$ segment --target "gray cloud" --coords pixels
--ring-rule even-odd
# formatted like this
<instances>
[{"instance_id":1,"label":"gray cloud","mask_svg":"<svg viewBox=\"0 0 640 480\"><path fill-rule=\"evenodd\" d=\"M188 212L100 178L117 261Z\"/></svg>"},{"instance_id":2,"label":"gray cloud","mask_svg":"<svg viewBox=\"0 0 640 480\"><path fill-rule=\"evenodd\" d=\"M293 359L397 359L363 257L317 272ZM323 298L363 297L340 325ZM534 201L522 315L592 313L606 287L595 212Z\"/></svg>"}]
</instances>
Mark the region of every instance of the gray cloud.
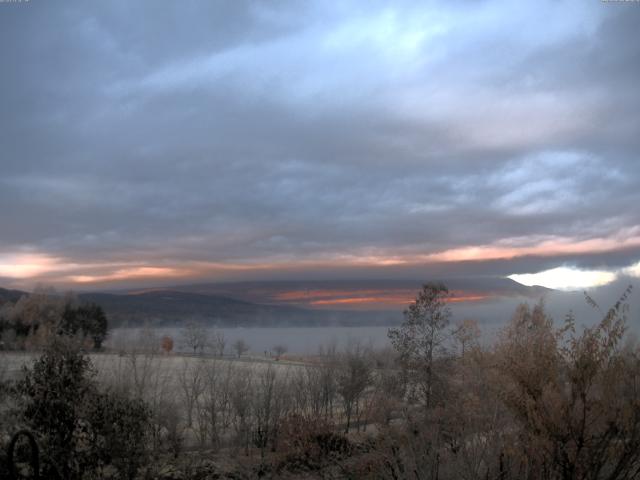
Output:
<instances>
[{"instance_id":1,"label":"gray cloud","mask_svg":"<svg viewBox=\"0 0 640 480\"><path fill-rule=\"evenodd\" d=\"M355 1L334 9L328 4L237 2L51 2L35 1L0 5L0 53L4 66L0 81L0 166L0 258L26 252L50 256L72 266L66 271L108 273L116 263L156 266L209 263L277 263L283 275L343 275L339 259L399 256L410 260L400 267L357 265L353 271L365 275L419 275L424 271L502 275L537 271L562 264L618 269L640 260L640 247L623 244L626 239L640 236L638 137L638 78L640 46L635 40L640 11L636 5L547 1L528 6L499 1L430 4L376 2L365 9ZM614 239L603 252L524 253L520 258L425 264L421 257L460 247L532 245L559 240ZM269 273L249 271L242 275L268 277ZM295 265L304 260L315 264L304 269Z\"/></svg>"}]
</instances>

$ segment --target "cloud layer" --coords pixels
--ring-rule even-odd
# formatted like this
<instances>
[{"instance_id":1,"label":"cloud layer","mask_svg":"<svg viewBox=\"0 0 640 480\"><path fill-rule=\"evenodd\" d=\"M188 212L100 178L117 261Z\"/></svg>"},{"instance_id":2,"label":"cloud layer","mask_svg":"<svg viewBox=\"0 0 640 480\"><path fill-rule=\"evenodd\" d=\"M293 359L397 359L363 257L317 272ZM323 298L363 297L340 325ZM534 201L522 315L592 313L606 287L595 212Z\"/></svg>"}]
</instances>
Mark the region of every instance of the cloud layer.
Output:
<instances>
[{"instance_id":1,"label":"cloud layer","mask_svg":"<svg viewBox=\"0 0 640 480\"><path fill-rule=\"evenodd\" d=\"M534 273L562 266L611 271L627 268L640 260L640 161L640 94L640 45L637 41L640 8L637 4L544 0L529 4L502 1L388 2L235 2L51 2L0 3L0 49L4 72L0 77L0 205L0 282L18 284L40 281L80 285L174 281L288 278L409 277Z\"/></svg>"}]
</instances>

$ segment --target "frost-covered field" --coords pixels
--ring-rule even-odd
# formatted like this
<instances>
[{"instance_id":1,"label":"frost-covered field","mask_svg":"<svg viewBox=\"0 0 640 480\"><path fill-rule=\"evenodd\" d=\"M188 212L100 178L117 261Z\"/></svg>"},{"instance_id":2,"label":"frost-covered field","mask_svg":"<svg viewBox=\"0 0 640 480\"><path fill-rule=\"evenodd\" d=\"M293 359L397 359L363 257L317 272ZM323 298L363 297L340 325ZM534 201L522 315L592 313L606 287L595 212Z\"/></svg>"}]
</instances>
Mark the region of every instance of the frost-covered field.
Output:
<instances>
[{"instance_id":1,"label":"frost-covered field","mask_svg":"<svg viewBox=\"0 0 640 480\"><path fill-rule=\"evenodd\" d=\"M166 354L125 353L109 352L107 353L92 353L88 354L98 379L109 384L120 381L124 383L149 380L151 376L159 376L173 384L179 376L193 369L235 369L241 372L250 370L256 372L269 368L273 369L278 373L285 373L299 367L303 363L284 360L277 361L272 358L263 358L251 356L236 358L229 356L222 358L214 358L210 356L196 356L176 353ZM14 379L19 377L23 366L29 366L41 355L37 352L25 352L5 351L0 353L0 378L7 378Z\"/></svg>"},{"instance_id":2,"label":"frost-covered field","mask_svg":"<svg viewBox=\"0 0 640 480\"><path fill-rule=\"evenodd\" d=\"M101 389L125 393L131 396L144 399L153 413L155 420L166 436L187 445L193 445L230 438L237 434L238 425L233 422L244 422L260 408L257 402L264 401L264 392L269 391L268 404L282 402L294 381L304 375L307 366L299 362L248 357L238 358L222 358L128 351L121 353L113 352L88 355L94 368L97 384ZM32 364L38 357L39 353L9 352L0 352L0 379L19 379L22 367ZM283 405L278 403L278 408L283 409Z\"/></svg>"}]
</instances>

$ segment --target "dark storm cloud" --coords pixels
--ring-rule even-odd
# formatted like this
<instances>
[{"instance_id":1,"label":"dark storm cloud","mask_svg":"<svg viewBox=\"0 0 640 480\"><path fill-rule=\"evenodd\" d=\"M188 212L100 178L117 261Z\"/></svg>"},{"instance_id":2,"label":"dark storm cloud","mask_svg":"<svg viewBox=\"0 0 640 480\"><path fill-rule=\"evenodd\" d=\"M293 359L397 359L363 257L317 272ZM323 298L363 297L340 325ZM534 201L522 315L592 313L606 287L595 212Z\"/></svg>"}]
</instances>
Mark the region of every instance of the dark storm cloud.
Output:
<instances>
[{"instance_id":1,"label":"dark storm cloud","mask_svg":"<svg viewBox=\"0 0 640 480\"><path fill-rule=\"evenodd\" d=\"M640 260L640 218L636 208L639 198L638 126L640 50L635 29L640 21L640 9L636 4L542 2L529 6L501 2L387 3L304 4L296 2L32 2L0 4L0 53L3 65L0 81L0 164L0 268L23 254L55 259L54 267L37 272L40 278L87 274L106 276L129 265L195 269L218 263L279 265L282 275L332 276L352 262L366 275L421 275L423 271L502 275L537 271L563 264L589 268L623 268ZM523 252L522 256L445 262L424 257L467 247L519 248L589 240L608 244L595 251ZM387 257L401 257L395 268L379 262ZM269 270L245 275L269 276ZM314 263L298 269L296 261Z\"/></svg>"}]
</instances>

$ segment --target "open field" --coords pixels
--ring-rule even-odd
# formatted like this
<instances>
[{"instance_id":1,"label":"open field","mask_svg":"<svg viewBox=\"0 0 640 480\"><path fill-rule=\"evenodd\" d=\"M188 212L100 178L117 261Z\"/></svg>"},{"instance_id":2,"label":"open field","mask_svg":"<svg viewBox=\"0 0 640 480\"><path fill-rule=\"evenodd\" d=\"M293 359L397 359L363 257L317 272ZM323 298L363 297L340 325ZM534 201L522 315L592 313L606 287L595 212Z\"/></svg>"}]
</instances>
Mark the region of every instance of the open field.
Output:
<instances>
[{"instance_id":1,"label":"open field","mask_svg":"<svg viewBox=\"0 0 640 480\"><path fill-rule=\"evenodd\" d=\"M256 356L244 356L240 358L229 355L222 358L218 358L207 355L192 355L183 353L146 355L139 353L124 354L115 352L107 352L103 353L91 353L87 355L95 368L98 379L104 381L111 379L116 372L123 377L127 377L127 372L134 373L134 363L140 364L141 359L155 371L160 372L173 383L182 370L191 368L213 366L217 368L237 368L258 371L270 368L274 369L280 373L284 373L307 365L299 360L274 360L276 359ZM6 379L19 379L23 367L31 365L33 361L39 357L39 352L11 351L1 351L0 356L0 374Z\"/></svg>"},{"instance_id":2,"label":"open field","mask_svg":"<svg viewBox=\"0 0 640 480\"><path fill-rule=\"evenodd\" d=\"M265 400L269 408L277 406L274 415L284 415L294 407L301 412L310 412L305 392L293 393L294 388L301 389L313 381L324 368L315 358L310 357L308 362L301 361L302 356L294 360L269 358L257 356L227 356L220 358L207 355L194 355L175 353L167 354L130 350L117 352L88 353L100 389L119 392L145 400L152 410L172 417L167 428L177 429L184 447L206 444L209 427L219 421L210 416L220 416L220 432L215 433L218 443L238 433L233 425L234 421L250 422L244 415L254 415L261 407L258 403ZM40 352L24 352L6 351L0 353L0 379L15 380L20 378L23 367L29 367L39 356ZM336 405L331 407L331 419L342 421L342 411L336 399ZM331 371L335 371L336 365L331 365Z\"/></svg>"}]
</instances>

